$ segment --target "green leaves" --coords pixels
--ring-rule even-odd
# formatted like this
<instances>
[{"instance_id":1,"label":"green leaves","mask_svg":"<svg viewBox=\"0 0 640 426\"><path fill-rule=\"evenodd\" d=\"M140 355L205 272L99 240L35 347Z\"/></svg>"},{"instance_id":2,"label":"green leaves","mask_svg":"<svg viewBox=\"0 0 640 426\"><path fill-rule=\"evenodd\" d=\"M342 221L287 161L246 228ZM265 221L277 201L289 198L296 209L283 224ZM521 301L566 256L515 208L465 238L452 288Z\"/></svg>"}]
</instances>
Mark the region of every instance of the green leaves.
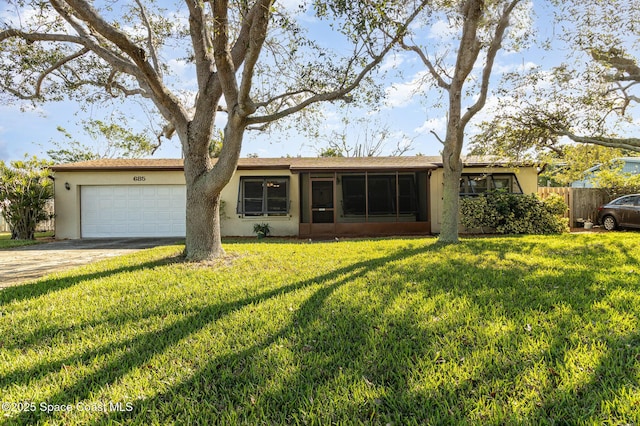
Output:
<instances>
[{"instance_id":1,"label":"green leaves","mask_svg":"<svg viewBox=\"0 0 640 426\"><path fill-rule=\"evenodd\" d=\"M474 140L475 147L484 146L486 150L507 146L512 154L520 155L523 151L534 154L551 150L560 151L567 140L604 146L640 151L640 140L636 137L637 125L633 120L638 108L640 73L636 52L639 36L640 9L633 2L588 0L555 1L554 15L560 31L553 33L554 41L547 40L546 49L555 56L561 54L560 63L547 68L537 68L521 74L508 76L493 120L483 124L484 135Z\"/></svg>"},{"instance_id":2,"label":"green leaves","mask_svg":"<svg viewBox=\"0 0 640 426\"><path fill-rule=\"evenodd\" d=\"M470 231L478 228L481 232L495 232L501 234L555 234L565 232L567 228L567 220L561 217L566 211L567 207L561 197L555 194L543 201L535 195L512 194L499 192L485 193L476 198L461 198L460 203L460 209L461 223Z\"/></svg>"},{"instance_id":3,"label":"green leaves","mask_svg":"<svg viewBox=\"0 0 640 426\"><path fill-rule=\"evenodd\" d=\"M125 127L126 117L116 116L108 121L94 119L83 122L83 130L94 142L93 147L77 141L62 126L57 129L65 138L65 142L51 141L58 148L48 150L47 154L56 163L66 163L91 160L102 158L139 158L150 155L159 147L151 141L147 132L136 133L130 128Z\"/></svg>"},{"instance_id":4,"label":"green leaves","mask_svg":"<svg viewBox=\"0 0 640 426\"><path fill-rule=\"evenodd\" d=\"M12 239L21 239L30 240L34 239L37 222L50 218L45 209L46 202L53 197L53 182L50 171L46 168L51 164L44 160L40 160L35 157L29 158L25 155L25 160L19 161L13 161L7 166L4 161L0 161L0 210L2 215L11 228L12 232Z\"/></svg>"}]
</instances>

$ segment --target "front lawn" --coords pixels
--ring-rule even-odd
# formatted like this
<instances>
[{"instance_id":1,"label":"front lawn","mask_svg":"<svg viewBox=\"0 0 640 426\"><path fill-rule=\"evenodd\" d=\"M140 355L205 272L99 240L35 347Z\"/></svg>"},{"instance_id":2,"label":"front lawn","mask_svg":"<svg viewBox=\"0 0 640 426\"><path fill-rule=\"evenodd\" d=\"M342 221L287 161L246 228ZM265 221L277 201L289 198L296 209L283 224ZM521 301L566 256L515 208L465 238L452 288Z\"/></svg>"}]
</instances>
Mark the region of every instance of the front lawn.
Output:
<instances>
[{"instance_id":1,"label":"front lawn","mask_svg":"<svg viewBox=\"0 0 640 426\"><path fill-rule=\"evenodd\" d=\"M47 241L53 236L53 232L48 231L46 232L38 232L35 234L36 240L11 240L11 233L4 233L0 232L0 249L7 249L11 248L24 246L38 244Z\"/></svg>"},{"instance_id":2,"label":"front lawn","mask_svg":"<svg viewBox=\"0 0 640 426\"><path fill-rule=\"evenodd\" d=\"M10 424L346 424L638 424L640 420L640 233L599 234L466 239L461 245L441 246L432 239L386 239L307 244L299 241L231 242L225 245L229 258L207 267L179 262L180 246L158 248L106 261L0 292L0 418Z\"/></svg>"}]
</instances>

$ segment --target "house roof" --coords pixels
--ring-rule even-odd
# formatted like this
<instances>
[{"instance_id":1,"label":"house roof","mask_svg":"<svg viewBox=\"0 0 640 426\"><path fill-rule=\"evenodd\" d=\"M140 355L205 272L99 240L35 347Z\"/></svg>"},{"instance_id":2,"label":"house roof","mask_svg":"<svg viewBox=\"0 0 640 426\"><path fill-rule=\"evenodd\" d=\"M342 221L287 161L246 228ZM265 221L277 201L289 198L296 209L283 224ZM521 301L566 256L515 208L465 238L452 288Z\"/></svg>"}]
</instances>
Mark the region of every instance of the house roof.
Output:
<instances>
[{"instance_id":1,"label":"house roof","mask_svg":"<svg viewBox=\"0 0 640 426\"><path fill-rule=\"evenodd\" d=\"M438 156L398 156L394 157L331 157L309 158L294 157L286 158L239 158L237 169L242 170L288 169L293 172L310 171L387 170L417 170L434 169L442 167L442 158ZM50 167L54 171L100 171L133 170L182 171L184 167L183 159L100 159L81 162L61 164ZM468 157L463 160L466 166L510 166L514 163L488 157Z\"/></svg>"},{"instance_id":2,"label":"house roof","mask_svg":"<svg viewBox=\"0 0 640 426\"><path fill-rule=\"evenodd\" d=\"M107 170L183 170L183 160L179 159L99 159L80 162L68 163L55 165L50 168L54 171L84 171Z\"/></svg>"}]
</instances>

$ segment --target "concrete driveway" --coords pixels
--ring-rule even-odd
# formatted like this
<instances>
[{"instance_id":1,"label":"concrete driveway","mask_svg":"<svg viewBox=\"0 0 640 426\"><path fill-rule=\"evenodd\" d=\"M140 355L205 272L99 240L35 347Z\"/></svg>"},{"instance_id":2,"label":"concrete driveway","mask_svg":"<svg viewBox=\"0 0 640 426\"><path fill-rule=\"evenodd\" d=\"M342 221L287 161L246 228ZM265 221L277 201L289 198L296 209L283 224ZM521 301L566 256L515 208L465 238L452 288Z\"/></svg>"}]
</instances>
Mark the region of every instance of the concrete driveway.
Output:
<instances>
[{"instance_id":1,"label":"concrete driveway","mask_svg":"<svg viewBox=\"0 0 640 426\"><path fill-rule=\"evenodd\" d=\"M125 254L156 246L177 244L180 238L129 238L127 239L90 239L57 241L35 245L4 250L0 250L0 290L7 287L38 278L50 273L76 266L90 263L102 259Z\"/></svg>"}]
</instances>

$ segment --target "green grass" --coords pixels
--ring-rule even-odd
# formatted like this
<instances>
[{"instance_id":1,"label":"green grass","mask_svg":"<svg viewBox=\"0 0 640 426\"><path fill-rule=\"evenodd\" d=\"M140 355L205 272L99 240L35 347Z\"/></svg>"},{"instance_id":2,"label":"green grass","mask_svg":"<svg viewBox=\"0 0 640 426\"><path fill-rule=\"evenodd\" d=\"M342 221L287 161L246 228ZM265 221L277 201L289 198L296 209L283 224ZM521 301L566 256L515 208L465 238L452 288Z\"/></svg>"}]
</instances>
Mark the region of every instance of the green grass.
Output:
<instances>
[{"instance_id":1,"label":"green grass","mask_svg":"<svg viewBox=\"0 0 640 426\"><path fill-rule=\"evenodd\" d=\"M459 245L439 245L432 239L387 239L305 244L298 241L230 242L225 245L230 259L208 267L179 263L180 246L156 248L0 291L0 398L6 405L0 416L7 424L312 424L396 424L638 424L640 420L640 233L608 233L576 235L466 239ZM60 411L60 405L71 405L71 412Z\"/></svg>"},{"instance_id":2,"label":"green grass","mask_svg":"<svg viewBox=\"0 0 640 426\"><path fill-rule=\"evenodd\" d=\"M53 236L53 232L38 232L35 234L36 240L11 240L11 233L0 233L0 249L6 249L42 243L44 240Z\"/></svg>"}]
</instances>

